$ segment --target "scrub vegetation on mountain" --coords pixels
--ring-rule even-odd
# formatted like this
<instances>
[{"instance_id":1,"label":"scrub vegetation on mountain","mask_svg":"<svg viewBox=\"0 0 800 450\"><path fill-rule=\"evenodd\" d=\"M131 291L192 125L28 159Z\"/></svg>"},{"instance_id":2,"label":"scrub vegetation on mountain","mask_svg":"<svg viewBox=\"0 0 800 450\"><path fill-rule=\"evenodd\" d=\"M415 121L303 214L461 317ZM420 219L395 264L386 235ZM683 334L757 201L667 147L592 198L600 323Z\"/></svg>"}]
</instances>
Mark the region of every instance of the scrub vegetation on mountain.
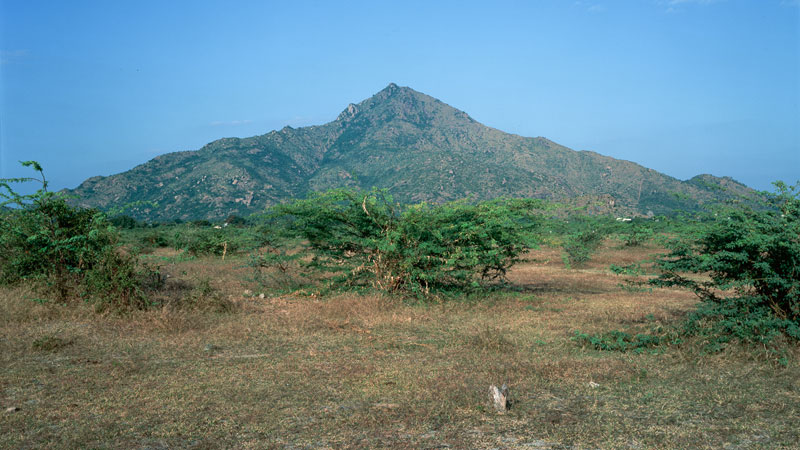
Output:
<instances>
[{"instance_id":1,"label":"scrub vegetation on mountain","mask_svg":"<svg viewBox=\"0 0 800 450\"><path fill-rule=\"evenodd\" d=\"M670 214L679 211L699 211L709 204L733 198L752 197L756 192L731 179L703 175L684 182L628 161L619 160L588 151L575 151L542 137L529 138L503 132L478 123L467 114L436 99L407 87L391 84L372 97L347 107L336 120L322 125L299 128L288 127L250 138L225 138L210 143L198 150L164 154L119 175L90 178L73 191L79 205L104 209L144 201L127 213L136 218L154 221L207 219L220 220L231 214L245 216L263 211L266 207L306 196L309 191L323 192L334 188L385 189L400 203L411 204L423 202L438 204L468 198L482 202L500 197L527 198L561 201L579 198L601 200L600 210L617 216Z\"/></svg>"}]
</instances>

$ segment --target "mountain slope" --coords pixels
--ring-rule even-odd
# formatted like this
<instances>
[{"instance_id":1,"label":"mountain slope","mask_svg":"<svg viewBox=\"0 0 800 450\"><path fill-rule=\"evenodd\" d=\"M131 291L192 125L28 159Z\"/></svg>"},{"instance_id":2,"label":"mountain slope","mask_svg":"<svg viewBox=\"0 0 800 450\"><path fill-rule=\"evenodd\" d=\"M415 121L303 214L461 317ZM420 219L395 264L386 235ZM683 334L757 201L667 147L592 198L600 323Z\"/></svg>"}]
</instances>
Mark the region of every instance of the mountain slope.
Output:
<instances>
[{"instance_id":1,"label":"mountain slope","mask_svg":"<svg viewBox=\"0 0 800 450\"><path fill-rule=\"evenodd\" d=\"M482 125L464 113L436 99L408 88L392 84L375 95L357 104L351 104L332 123L296 129L290 127L246 139L229 138L217 140L196 151L167 153L122 174L88 179L73 191L81 205L108 208L142 200L158 202L158 207L136 210L135 215L153 220L203 218L214 219L233 214L245 215L263 210L267 206L311 191L343 186L387 187L398 200L406 202L440 202L467 197L486 199L501 196L530 197L558 200L576 197L597 197L608 203L608 208L623 213L660 214L679 210L693 210L732 194L752 191L736 181L703 175L684 182L633 163L585 151L577 152L543 138L526 138Z\"/></svg>"}]
</instances>

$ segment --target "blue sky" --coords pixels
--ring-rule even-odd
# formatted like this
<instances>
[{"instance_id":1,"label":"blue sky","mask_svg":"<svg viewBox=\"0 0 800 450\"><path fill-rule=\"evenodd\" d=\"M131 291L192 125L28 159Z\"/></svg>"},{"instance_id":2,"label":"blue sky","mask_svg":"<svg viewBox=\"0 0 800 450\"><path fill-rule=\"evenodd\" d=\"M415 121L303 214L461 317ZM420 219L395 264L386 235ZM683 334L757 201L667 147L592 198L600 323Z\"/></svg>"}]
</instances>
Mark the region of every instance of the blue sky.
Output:
<instances>
[{"instance_id":1,"label":"blue sky","mask_svg":"<svg viewBox=\"0 0 800 450\"><path fill-rule=\"evenodd\" d=\"M661 0L344 2L190 1L0 1L0 178L29 174L16 161L34 159L41 162L54 188L74 187L89 176L117 174L167 151L192 150L221 137L258 135L288 125L295 127L329 122L349 104L371 96L391 82L424 92L464 111L485 125L526 136L543 136L577 150L589 150L632 161L684 180L700 173L731 176L757 189L770 189L771 180L800 180L800 0Z\"/></svg>"}]
</instances>

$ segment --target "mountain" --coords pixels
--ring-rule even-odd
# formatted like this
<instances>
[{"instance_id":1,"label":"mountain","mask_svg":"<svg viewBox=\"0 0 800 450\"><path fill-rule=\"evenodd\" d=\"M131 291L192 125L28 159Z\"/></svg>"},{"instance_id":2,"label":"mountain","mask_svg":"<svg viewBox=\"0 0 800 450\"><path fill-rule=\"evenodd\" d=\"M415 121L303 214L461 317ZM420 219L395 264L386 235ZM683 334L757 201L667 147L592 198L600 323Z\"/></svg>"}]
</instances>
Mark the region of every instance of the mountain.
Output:
<instances>
[{"instance_id":1,"label":"mountain","mask_svg":"<svg viewBox=\"0 0 800 450\"><path fill-rule=\"evenodd\" d=\"M542 137L522 137L482 125L465 113L429 96L393 83L370 98L348 106L332 123L295 129L290 127L249 138L226 138L215 141L198 150L165 154L125 172L107 177L90 177L73 191L81 205L106 209L142 200L157 202L158 206L135 209L134 215L152 220L222 218L232 214L247 215L271 205L312 191L344 186L387 188L401 202L440 202L464 198L487 199L502 196L527 197L555 200L582 199L617 214L662 214L682 210L697 210L707 203L753 191L732 179L701 175L685 182L630 162L587 151L575 151Z\"/></svg>"}]
</instances>

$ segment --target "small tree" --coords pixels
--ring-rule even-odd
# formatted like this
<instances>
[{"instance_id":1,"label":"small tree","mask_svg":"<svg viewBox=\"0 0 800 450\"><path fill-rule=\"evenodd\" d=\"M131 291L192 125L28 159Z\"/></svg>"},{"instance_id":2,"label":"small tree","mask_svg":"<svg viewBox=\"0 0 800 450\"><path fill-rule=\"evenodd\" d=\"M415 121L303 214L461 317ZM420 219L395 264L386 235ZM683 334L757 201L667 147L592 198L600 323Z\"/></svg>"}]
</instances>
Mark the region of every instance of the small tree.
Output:
<instances>
[{"instance_id":1,"label":"small tree","mask_svg":"<svg viewBox=\"0 0 800 450\"><path fill-rule=\"evenodd\" d=\"M693 290L703 301L690 322L697 330L705 322L710 322L715 333L747 340L771 340L777 334L782 333L800 340L800 191L800 182L791 188L778 181L776 194L768 194L768 205L761 209L744 206L719 210L711 222L701 229L694 240L675 240L670 245L670 253L658 262L663 273L651 283L662 286L679 286ZM709 279L701 280L685 276L686 272L707 275Z\"/></svg>"}]
</instances>

